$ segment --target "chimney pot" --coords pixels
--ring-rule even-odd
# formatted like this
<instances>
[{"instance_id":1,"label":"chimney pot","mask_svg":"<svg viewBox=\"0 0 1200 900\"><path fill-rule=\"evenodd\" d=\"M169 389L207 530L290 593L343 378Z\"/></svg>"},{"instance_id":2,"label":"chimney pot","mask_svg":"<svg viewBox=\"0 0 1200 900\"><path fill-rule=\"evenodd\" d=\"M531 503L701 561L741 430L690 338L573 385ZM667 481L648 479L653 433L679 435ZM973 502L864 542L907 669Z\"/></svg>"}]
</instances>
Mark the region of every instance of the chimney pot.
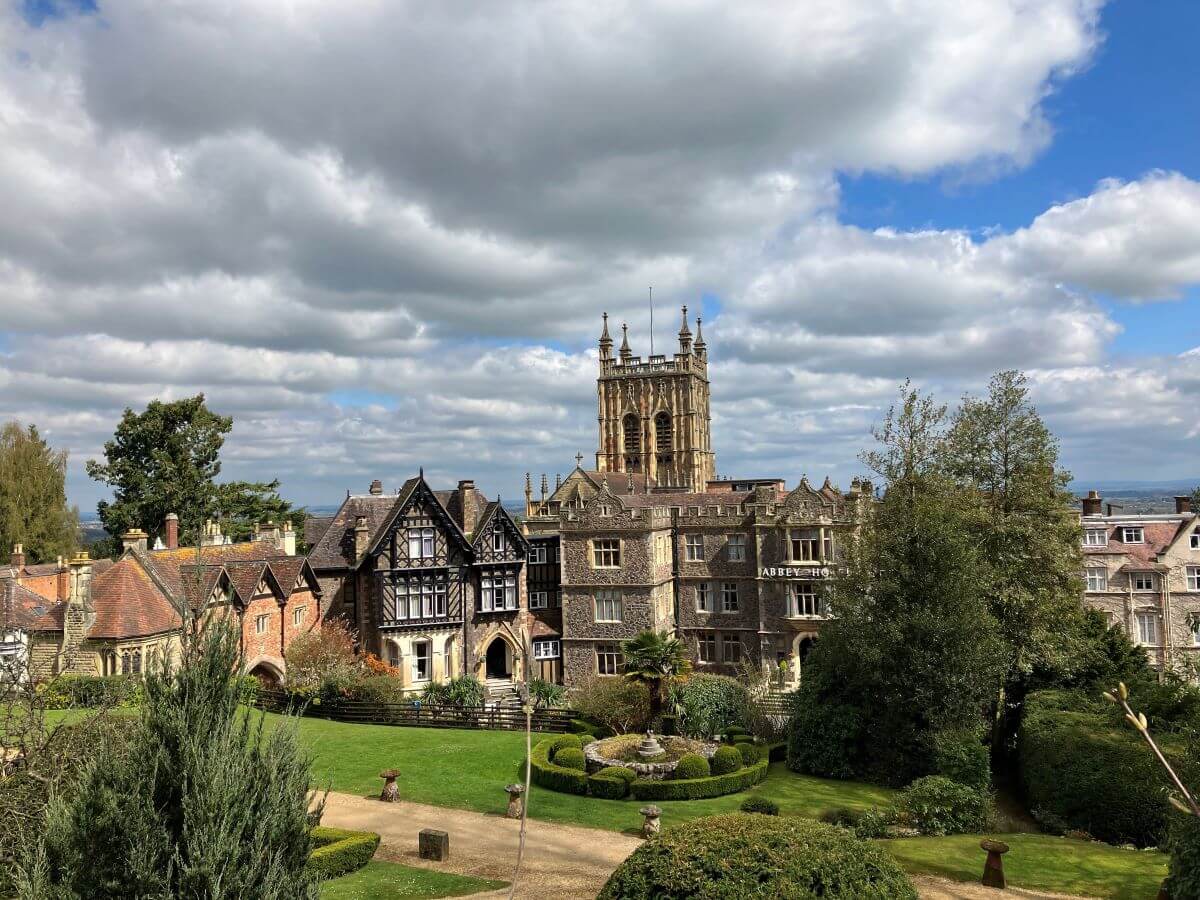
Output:
<instances>
[{"instance_id":1,"label":"chimney pot","mask_svg":"<svg viewBox=\"0 0 1200 900\"><path fill-rule=\"evenodd\" d=\"M383 489L382 481L379 479L375 479L370 483L369 492L372 495L382 495Z\"/></svg>"},{"instance_id":2,"label":"chimney pot","mask_svg":"<svg viewBox=\"0 0 1200 900\"><path fill-rule=\"evenodd\" d=\"M360 516L355 517L354 536L355 555L360 557L365 554L369 545L369 535L367 521L367 516Z\"/></svg>"},{"instance_id":3,"label":"chimney pot","mask_svg":"<svg viewBox=\"0 0 1200 900\"><path fill-rule=\"evenodd\" d=\"M179 527L179 519L176 513L168 513L165 518L164 528L166 539L166 549L170 550L174 550L178 548Z\"/></svg>"},{"instance_id":4,"label":"chimney pot","mask_svg":"<svg viewBox=\"0 0 1200 900\"><path fill-rule=\"evenodd\" d=\"M1191 497L1186 495L1174 496L1175 506L1175 512L1178 514L1184 514L1192 511Z\"/></svg>"},{"instance_id":5,"label":"chimney pot","mask_svg":"<svg viewBox=\"0 0 1200 900\"><path fill-rule=\"evenodd\" d=\"M1082 512L1084 516L1097 516L1101 515L1102 509L1102 498L1098 491L1094 490L1090 490L1087 495L1082 501Z\"/></svg>"},{"instance_id":6,"label":"chimney pot","mask_svg":"<svg viewBox=\"0 0 1200 900\"><path fill-rule=\"evenodd\" d=\"M124 551L135 550L146 551L148 544L148 536L146 532L138 528L133 528L124 533L121 537Z\"/></svg>"},{"instance_id":7,"label":"chimney pot","mask_svg":"<svg viewBox=\"0 0 1200 900\"><path fill-rule=\"evenodd\" d=\"M14 568L21 569L25 566L25 555L22 543L16 543L13 547L11 558L11 564Z\"/></svg>"}]
</instances>

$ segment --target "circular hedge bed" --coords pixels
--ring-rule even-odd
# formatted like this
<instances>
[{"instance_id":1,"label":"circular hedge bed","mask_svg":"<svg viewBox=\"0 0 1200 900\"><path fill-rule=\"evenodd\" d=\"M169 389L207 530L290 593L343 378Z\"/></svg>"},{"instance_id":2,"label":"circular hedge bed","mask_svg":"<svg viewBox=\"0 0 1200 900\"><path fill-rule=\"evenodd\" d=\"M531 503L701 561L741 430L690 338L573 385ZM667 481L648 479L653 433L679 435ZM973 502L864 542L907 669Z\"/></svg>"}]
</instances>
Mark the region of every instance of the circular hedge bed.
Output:
<instances>
[{"instance_id":1,"label":"circular hedge bed","mask_svg":"<svg viewBox=\"0 0 1200 900\"><path fill-rule=\"evenodd\" d=\"M844 900L917 900L916 892L900 866L882 847L858 838L845 830L810 820L762 815L732 814L699 819L664 830L660 836L643 844L612 874L597 900L683 900L687 898L772 898Z\"/></svg>"},{"instance_id":2,"label":"circular hedge bed","mask_svg":"<svg viewBox=\"0 0 1200 900\"><path fill-rule=\"evenodd\" d=\"M710 775L709 761L698 755L693 762L685 755L676 773L695 777L677 777L665 780L638 779L632 770L618 767L608 767L590 775L583 771L583 753L568 742L563 743L561 738L547 738L533 745L530 762L533 782L541 787L562 792L608 799L622 799L628 796L644 801L706 799L746 790L765 779L769 766L769 758L764 756L747 765L745 757L731 748L732 755L726 753L723 765L728 771ZM734 755L743 764L733 770Z\"/></svg>"}]
</instances>

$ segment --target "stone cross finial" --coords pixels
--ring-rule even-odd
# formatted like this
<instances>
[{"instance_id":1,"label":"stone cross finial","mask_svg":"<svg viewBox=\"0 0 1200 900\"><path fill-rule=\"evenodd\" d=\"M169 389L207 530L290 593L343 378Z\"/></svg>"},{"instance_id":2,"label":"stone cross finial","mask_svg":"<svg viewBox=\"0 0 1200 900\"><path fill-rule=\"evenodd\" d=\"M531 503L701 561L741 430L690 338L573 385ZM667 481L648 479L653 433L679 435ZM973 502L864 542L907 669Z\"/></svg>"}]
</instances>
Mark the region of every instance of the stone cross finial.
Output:
<instances>
[{"instance_id":1,"label":"stone cross finial","mask_svg":"<svg viewBox=\"0 0 1200 900\"><path fill-rule=\"evenodd\" d=\"M578 453L574 456L577 464L577 467L581 467L583 459L582 453Z\"/></svg>"}]
</instances>

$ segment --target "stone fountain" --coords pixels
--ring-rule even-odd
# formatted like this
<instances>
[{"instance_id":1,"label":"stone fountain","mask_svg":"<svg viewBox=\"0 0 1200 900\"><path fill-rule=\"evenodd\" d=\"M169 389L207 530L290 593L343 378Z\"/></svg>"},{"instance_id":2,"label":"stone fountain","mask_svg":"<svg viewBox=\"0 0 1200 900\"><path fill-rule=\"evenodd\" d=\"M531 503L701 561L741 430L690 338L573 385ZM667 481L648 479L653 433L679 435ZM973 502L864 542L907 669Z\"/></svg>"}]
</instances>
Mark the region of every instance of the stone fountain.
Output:
<instances>
[{"instance_id":1,"label":"stone fountain","mask_svg":"<svg viewBox=\"0 0 1200 900\"><path fill-rule=\"evenodd\" d=\"M639 759L649 762L662 756L664 751L654 735L652 730L649 730L638 746L636 752Z\"/></svg>"}]
</instances>

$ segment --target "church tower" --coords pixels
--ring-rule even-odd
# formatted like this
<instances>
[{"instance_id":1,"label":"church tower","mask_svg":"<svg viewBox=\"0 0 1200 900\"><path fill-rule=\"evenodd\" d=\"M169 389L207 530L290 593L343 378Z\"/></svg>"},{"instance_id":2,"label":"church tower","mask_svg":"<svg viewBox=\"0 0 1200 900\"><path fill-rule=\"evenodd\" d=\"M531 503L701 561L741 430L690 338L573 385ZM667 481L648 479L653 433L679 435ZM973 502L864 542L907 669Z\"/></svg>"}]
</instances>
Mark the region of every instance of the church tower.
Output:
<instances>
[{"instance_id":1,"label":"church tower","mask_svg":"<svg viewBox=\"0 0 1200 900\"><path fill-rule=\"evenodd\" d=\"M684 305L678 351L671 357L653 354L645 361L633 355L628 342L628 325L622 325L622 340L617 357L613 357L613 341L609 333L607 312L599 342L600 375L598 379L599 429L599 448L595 457L597 470L645 474L656 486L703 492L706 482L715 478L715 462L710 439L710 393L707 375L707 350L701 330L701 320L697 317L695 339L690 329Z\"/></svg>"}]
</instances>

